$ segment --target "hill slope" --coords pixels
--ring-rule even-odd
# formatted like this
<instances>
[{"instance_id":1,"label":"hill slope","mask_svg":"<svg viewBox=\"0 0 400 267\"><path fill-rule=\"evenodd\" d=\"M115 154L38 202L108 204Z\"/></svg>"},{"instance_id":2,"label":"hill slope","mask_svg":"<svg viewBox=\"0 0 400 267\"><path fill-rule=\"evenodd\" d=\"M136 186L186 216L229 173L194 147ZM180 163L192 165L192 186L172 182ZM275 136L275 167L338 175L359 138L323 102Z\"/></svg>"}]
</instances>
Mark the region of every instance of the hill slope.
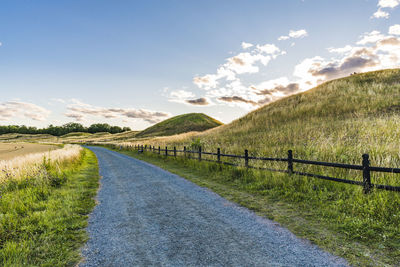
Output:
<instances>
[{"instance_id":1,"label":"hill slope","mask_svg":"<svg viewBox=\"0 0 400 267\"><path fill-rule=\"evenodd\" d=\"M164 136L168 136L183 133L194 131L203 131L222 125L222 123L202 113L190 113L181 115L165 120L142 131L138 133L135 137L141 137Z\"/></svg>"}]
</instances>

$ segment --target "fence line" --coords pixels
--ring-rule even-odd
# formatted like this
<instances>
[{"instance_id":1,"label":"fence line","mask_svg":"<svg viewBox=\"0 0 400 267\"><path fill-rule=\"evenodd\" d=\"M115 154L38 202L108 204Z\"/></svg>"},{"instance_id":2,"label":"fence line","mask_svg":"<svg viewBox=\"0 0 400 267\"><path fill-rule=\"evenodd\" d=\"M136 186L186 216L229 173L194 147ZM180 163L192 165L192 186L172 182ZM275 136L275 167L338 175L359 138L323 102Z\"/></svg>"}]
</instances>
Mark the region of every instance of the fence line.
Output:
<instances>
[{"instance_id":1,"label":"fence line","mask_svg":"<svg viewBox=\"0 0 400 267\"><path fill-rule=\"evenodd\" d=\"M221 160L222 157L231 158L244 159L244 167L248 168L273 171L284 172L290 174L294 174L332 181L362 186L365 194L370 193L372 188L390 191L400 192L400 186L383 185L371 183L371 172L392 173L400 173L400 168L374 167L370 165L369 154L362 154L362 165L358 165L337 163L323 162L299 159L293 158L293 154L292 150L288 150L287 158L257 157L249 156L247 148L242 155L222 154L220 148L218 148L216 153L202 151L201 147L196 150L187 150L186 146L181 150L177 150L175 146L173 149L159 147L143 145L135 145L134 149L140 152L149 151L159 154L163 153L166 157L171 156L175 157L180 156L187 158L192 158L191 155L197 156L197 160L201 161L203 160L233 166L241 166L241 165L229 162L225 162ZM294 171L293 163L308 165L312 165L338 168L343 169L348 169L362 171L363 177L363 181L358 181L332 177L309 173ZM287 170L282 170L265 168L250 166L249 161L251 160L268 161L287 162ZM202 158L203 155L217 156L216 160ZM184 155L178 155L178 153L182 153Z\"/></svg>"}]
</instances>

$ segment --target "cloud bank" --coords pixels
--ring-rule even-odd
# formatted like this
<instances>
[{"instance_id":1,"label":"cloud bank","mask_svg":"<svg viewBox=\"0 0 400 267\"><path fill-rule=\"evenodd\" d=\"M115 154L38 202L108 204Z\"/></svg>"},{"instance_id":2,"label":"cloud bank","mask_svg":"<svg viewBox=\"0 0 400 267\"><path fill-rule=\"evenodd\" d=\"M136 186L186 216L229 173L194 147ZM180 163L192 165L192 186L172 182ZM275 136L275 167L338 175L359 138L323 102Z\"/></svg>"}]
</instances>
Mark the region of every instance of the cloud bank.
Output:
<instances>
[{"instance_id":1,"label":"cloud bank","mask_svg":"<svg viewBox=\"0 0 400 267\"><path fill-rule=\"evenodd\" d=\"M26 118L31 119L37 121L45 121L51 112L48 110L32 103L17 101L8 101L6 102L0 103L0 120L8 121L9 120L17 117L22 118Z\"/></svg>"},{"instance_id":2,"label":"cloud bank","mask_svg":"<svg viewBox=\"0 0 400 267\"><path fill-rule=\"evenodd\" d=\"M93 106L76 100L74 100L74 103L67 106L68 113L67 111L64 115L67 117L75 119L77 121L83 121L88 115L105 118L107 119L120 118L142 119L143 120L150 123L156 123L161 121L171 116L169 113L165 112L153 111L144 109L122 108L109 108Z\"/></svg>"}]
</instances>

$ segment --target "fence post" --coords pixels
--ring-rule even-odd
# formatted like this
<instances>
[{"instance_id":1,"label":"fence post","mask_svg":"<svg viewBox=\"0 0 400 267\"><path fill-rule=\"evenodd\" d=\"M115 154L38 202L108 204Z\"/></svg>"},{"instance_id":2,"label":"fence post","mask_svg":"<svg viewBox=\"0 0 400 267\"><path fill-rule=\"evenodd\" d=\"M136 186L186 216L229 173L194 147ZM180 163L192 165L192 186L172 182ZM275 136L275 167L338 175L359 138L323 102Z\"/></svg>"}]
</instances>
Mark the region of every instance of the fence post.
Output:
<instances>
[{"instance_id":1,"label":"fence post","mask_svg":"<svg viewBox=\"0 0 400 267\"><path fill-rule=\"evenodd\" d=\"M184 149L184 158L186 158L186 147L185 145L183 151Z\"/></svg>"},{"instance_id":2,"label":"fence post","mask_svg":"<svg viewBox=\"0 0 400 267\"><path fill-rule=\"evenodd\" d=\"M174 145L174 156L176 159L177 154L176 147Z\"/></svg>"},{"instance_id":3,"label":"fence post","mask_svg":"<svg viewBox=\"0 0 400 267\"><path fill-rule=\"evenodd\" d=\"M165 155L167 158L168 154L168 150L166 145L165 150Z\"/></svg>"},{"instance_id":4,"label":"fence post","mask_svg":"<svg viewBox=\"0 0 400 267\"><path fill-rule=\"evenodd\" d=\"M221 163L221 157L220 148L217 148L217 162L220 163Z\"/></svg>"},{"instance_id":5,"label":"fence post","mask_svg":"<svg viewBox=\"0 0 400 267\"><path fill-rule=\"evenodd\" d=\"M162 153L161 152L160 145L158 148L158 154Z\"/></svg>"},{"instance_id":6,"label":"fence post","mask_svg":"<svg viewBox=\"0 0 400 267\"><path fill-rule=\"evenodd\" d=\"M246 148L245 153L245 167L248 168L249 164L248 165L249 161L248 156L248 151Z\"/></svg>"},{"instance_id":7,"label":"fence post","mask_svg":"<svg viewBox=\"0 0 400 267\"><path fill-rule=\"evenodd\" d=\"M368 154L364 154L362 155L363 161L362 159L363 173L363 181L364 193L366 194L370 193L371 189L371 183L370 170L370 166L369 155Z\"/></svg>"},{"instance_id":8,"label":"fence post","mask_svg":"<svg viewBox=\"0 0 400 267\"><path fill-rule=\"evenodd\" d=\"M199 149L199 153L198 151L199 157L198 155L198 160L201 161L201 159L202 149L200 145Z\"/></svg>"},{"instance_id":9,"label":"fence post","mask_svg":"<svg viewBox=\"0 0 400 267\"><path fill-rule=\"evenodd\" d=\"M288 172L289 174L293 174L293 155L292 150L288 150Z\"/></svg>"}]
</instances>

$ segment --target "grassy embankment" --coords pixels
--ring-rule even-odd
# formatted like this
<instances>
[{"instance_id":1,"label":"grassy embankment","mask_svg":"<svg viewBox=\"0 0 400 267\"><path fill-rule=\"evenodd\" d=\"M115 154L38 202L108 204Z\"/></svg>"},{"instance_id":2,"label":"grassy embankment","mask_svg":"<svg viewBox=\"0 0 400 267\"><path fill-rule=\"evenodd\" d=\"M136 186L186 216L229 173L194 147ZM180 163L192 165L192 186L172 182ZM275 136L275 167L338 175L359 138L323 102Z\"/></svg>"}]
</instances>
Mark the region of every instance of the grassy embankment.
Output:
<instances>
[{"instance_id":1,"label":"grassy embankment","mask_svg":"<svg viewBox=\"0 0 400 267\"><path fill-rule=\"evenodd\" d=\"M87 235L84 229L87 224L87 216L95 204L94 198L98 187L98 170L96 157L92 152L71 147L67 145L62 149L43 154L47 156L44 160L42 155L28 155L23 158L16 158L9 162L3 162L0 183L0 266L74 266L80 259L79 249L87 239Z\"/></svg>"},{"instance_id":2,"label":"grassy embankment","mask_svg":"<svg viewBox=\"0 0 400 267\"><path fill-rule=\"evenodd\" d=\"M216 151L216 147L221 147L223 152L243 154L244 149L249 149L251 155L276 156L286 157L288 149L293 149L296 158L335 162L360 164L362 153L370 153L371 165L400 167L400 114L400 70L386 70L355 75L325 83L307 92L291 96L263 107L229 124L198 134L146 139L144 144L156 145L182 148L199 139L204 151ZM363 195L361 187L303 177L291 176L284 174L216 167L215 164L157 159L152 156L135 155L171 170L193 181L211 188L220 194L281 223L300 236L306 238L337 255L343 256L355 265L400 265L400 193L375 190L369 195ZM361 173L357 171L349 171L323 167L304 167L295 163L294 169L326 175L362 180ZM400 177L397 175L373 173L371 182L400 186ZM285 163L274 164L266 163L262 166L286 168ZM143 144L139 139L136 144Z\"/></svg>"}]
</instances>

